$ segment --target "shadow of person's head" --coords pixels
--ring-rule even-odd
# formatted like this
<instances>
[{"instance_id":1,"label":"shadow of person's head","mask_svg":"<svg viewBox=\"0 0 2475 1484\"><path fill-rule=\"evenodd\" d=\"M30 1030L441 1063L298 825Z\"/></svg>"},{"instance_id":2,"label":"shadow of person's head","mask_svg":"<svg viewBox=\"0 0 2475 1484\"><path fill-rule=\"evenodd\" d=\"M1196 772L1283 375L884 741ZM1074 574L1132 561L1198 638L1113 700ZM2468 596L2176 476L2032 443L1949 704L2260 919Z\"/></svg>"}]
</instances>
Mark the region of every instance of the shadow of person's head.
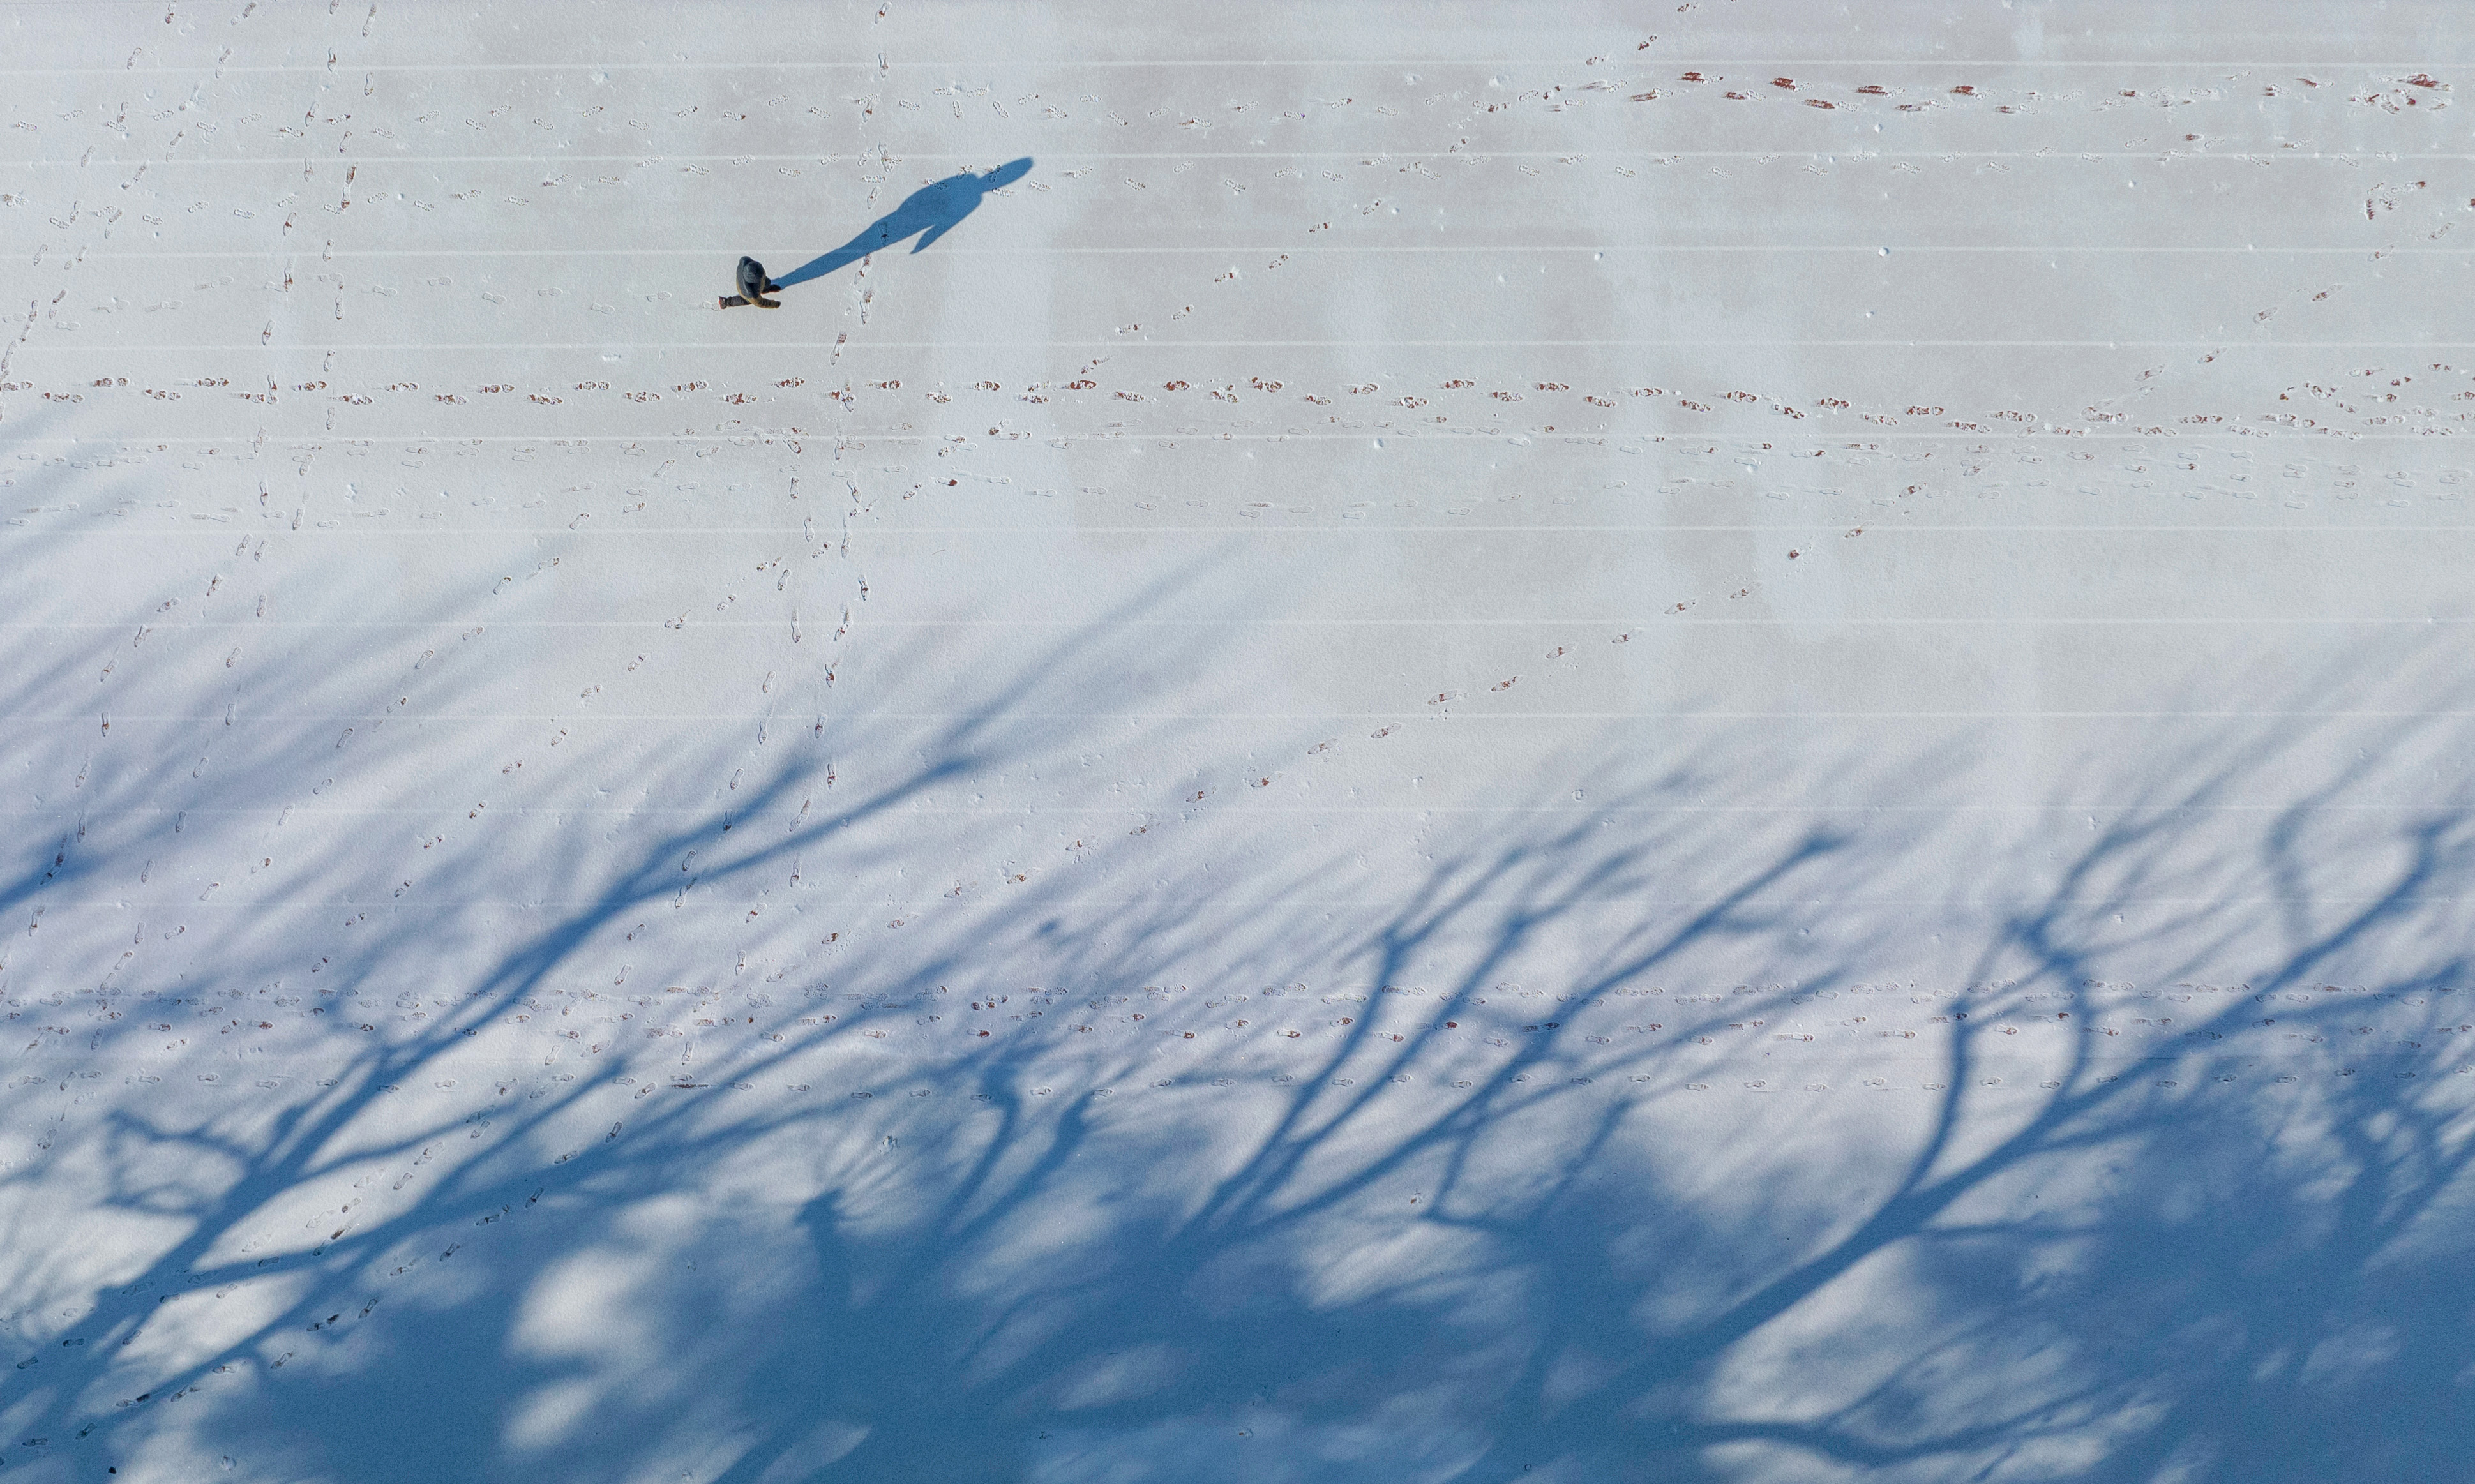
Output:
<instances>
[{"instance_id":1,"label":"shadow of person's head","mask_svg":"<svg viewBox=\"0 0 2475 1484\"><path fill-rule=\"evenodd\" d=\"M1003 164L977 178L978 183L983 191L993 190L1007 185L1028 174L1033 164L1031 157L1023 157Z\"/></svg>"}]
</instances>

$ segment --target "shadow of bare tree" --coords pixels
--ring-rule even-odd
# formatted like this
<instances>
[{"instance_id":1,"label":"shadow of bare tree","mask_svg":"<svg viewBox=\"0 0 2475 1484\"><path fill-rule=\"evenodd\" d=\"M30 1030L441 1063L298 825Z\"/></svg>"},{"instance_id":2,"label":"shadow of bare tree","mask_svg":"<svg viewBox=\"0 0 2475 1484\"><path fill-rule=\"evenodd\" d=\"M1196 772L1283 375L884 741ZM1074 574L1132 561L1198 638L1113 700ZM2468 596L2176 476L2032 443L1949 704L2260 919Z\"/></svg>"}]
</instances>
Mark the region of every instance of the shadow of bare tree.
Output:
<instances>
[{"instance_id":1,"label":"shadow of bare tree","mask_svg":"<svg viewBox=\"0 0 2475 1484\"><path fill-rule=\"evenodd\" d=\"M1008 826L938 802L984 776L1070 760L1097 722L1047 704L1202 662L1122 621L1183 599L1164 587L948 706L824 719L717 790L711 754L631 757L662 811L549 818L525 850L444 840L443 889L396 896L314 966L262 962L240 925L179 972L110 968L96 985L12 969L12 1026L41 1027L7 1090L0 1218L21 1353L1 1417L29 1473L184 1476L228 1456L256 1477L795 1480L828 1477L1076 1480L1654 1478L2310 1479L2463 1473L2468 1107L2464 809L2398 803L2400 780L2464 744L2461 721L2376 715L2342 676L2300 682L2276 721L2229 720L2090 759L2068 797L1994 829L1974 822L1967 757L1772 759L1749 731L1651 751L1594 742L1554 788L1425 834L1414 890L1370 899L1352 838L1311 858L1168 849L1147 826L1087 850L1080 883L1019 882L857 933L819 902ZM331 735L393 685L338 629L335 653L295 652L248 704L304 719L256 728L213 774L217 818L263 815L313 774L366 784L395 763ZM79 773L110 830L14 856L4 889L12 912L134 875L178 824L135 813L190 746L194 723ZM25 669L10 711L47 717L122 638ZM1946 822L1924 828L1779 791L1792 765ZM380 890L348 834L293 870ZM2441 695L2444 656L2405 650L2359 668ZM1906 946L1931 936L1972 965L1949 985L1902 973ZM698 890L779 885L724 934ZM832 784L832 758L909 761Z\"/></svg>"}]
</instances>

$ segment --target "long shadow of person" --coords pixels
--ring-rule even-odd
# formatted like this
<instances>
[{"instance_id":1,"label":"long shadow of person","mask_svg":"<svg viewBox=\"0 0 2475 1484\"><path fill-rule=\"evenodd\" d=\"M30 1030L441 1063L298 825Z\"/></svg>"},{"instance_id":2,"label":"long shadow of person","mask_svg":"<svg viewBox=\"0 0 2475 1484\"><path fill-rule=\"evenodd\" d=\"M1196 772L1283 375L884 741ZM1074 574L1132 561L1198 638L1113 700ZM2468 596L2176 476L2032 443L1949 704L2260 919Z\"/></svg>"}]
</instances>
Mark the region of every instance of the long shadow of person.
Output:
<instances>
[{"instance_id":1,"label":"long shadow of person","mask_svg":"<svg viewBox=\"0 0 2475 1484\"><path fill-rule=\"evenodd\" d=\"M774 288L786 288L826 275L854 260L885 249L917 232L920 237L911 252L921 252L975 209L987 193L1017 181L1031 170L1034 160L1027 156L998 166L983 176L963 172L921 187L845 244L772 281Z\"/></svg>"}]
</instances>

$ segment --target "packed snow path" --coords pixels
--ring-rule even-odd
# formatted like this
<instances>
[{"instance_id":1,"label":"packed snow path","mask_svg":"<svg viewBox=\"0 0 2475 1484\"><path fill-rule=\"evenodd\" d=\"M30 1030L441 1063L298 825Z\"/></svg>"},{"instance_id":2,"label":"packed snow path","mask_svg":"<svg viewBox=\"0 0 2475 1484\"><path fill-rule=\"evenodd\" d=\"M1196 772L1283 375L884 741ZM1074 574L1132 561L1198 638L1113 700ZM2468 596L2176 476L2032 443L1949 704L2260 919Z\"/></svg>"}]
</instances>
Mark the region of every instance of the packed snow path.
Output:
<instances>
[{"instance_id":1,"label":"packed snow path","mask_svg":"<svg viewBox=\"0 0 2475 1484\"><path fill-rule=\"evenodd\" d=\"M497 5L168 0L0 10L0 1438L7 1479L439 1481L2292 1480L2460 1476L2469 1438L2470 684L2468 30L2456 5ZM781 309L718 308L744 253L783 282Z\"/></svg>"}]
</instances>

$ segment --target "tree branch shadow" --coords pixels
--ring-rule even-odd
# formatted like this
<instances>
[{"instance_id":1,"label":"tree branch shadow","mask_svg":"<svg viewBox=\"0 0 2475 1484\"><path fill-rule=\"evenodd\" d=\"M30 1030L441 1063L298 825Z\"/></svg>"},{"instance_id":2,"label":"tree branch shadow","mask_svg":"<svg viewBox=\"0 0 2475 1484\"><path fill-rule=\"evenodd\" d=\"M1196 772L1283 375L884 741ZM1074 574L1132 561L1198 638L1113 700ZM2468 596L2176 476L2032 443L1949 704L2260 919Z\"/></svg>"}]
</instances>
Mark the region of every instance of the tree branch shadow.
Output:
<instances>
[{"instance_id":1,"label":"tree branch shadow","mask_svg":"<svg viewBox=\"0 0 2475 1484\"><path fill-rule=\"evenodd\" d=\"M11 1250L62 1259L11 1275L38 1337L8 1417L22 1436L160 1464L217 1450L309 1477L603 1476L667 1470L747 1484L839 1476L979 1478L1721 1477L1831 1470L1896 1477L2316 1479L2365 1458L2387 1472L2448 1474L2458 1450L2469 1134L2458 1027L2470 830L2458 806L2382 806L2401 769L2464 740L2446 717L2227 725L2089 766L2090 794L2119 805L2062 859L2045 834L1969 847L1787 808L1753 829L1721 801L1768 797L1764 766L1740 736L1653 753L1595 746L1518 807L1437 831L1408 895L1365 902L1353 841L1236 867L1130 837L1096 854L1142 891L1031 890L809 949L764 988L712 992L631 937L640 917L790 871L853 881L915 859L941 791L1074 752L1088 726L1055 699L1110 693L1161 641L1121 621L1169 600L1167 587L1029 659L922 732L869 716L838 719L728 792L612 843L578 826L520 865L465 847L451 871L571 883L523 932L410 911L319 975L391 986L407 964L462 963L448 1015L347 1023L340 990L286 1064L325 1070L238 1107L74 1075L11 1088L12 1127L55 1099L66 1142L0 1172ZM1973 936L1970 987L1934 998L1875 978L1921 923ZM1966 760L1845 758L1816 770L1919 802L1965 802ZM146 1237L107 1281L37 1219L74 1190L94 1222ZM306 721L224 775L235 797L273 799L326 736ZM1921 1034L1915 1086L1836 1086L1831 1064L1874 1064L1892 1026ZM635 760L672 796L713 795L708 749ZM824 759L900 750L906 766L827 796ZM71 862L21 853L10 889L46 869L119 870L135 837ZM86 1047L88 1067L160 1056L114 1021ZM84 678L85 652L28 669L28 705ZM1964 885L1930 912L1880 892L1934 873ZM2346 680L2306 676L2291 699L2346 711ZM536 1027L608 1011L541 1060ZM347 655L303 655L347 690L372 681ZM155 773L131 766L108 786L138 798Z\"/></svg>"}]
</instances>

